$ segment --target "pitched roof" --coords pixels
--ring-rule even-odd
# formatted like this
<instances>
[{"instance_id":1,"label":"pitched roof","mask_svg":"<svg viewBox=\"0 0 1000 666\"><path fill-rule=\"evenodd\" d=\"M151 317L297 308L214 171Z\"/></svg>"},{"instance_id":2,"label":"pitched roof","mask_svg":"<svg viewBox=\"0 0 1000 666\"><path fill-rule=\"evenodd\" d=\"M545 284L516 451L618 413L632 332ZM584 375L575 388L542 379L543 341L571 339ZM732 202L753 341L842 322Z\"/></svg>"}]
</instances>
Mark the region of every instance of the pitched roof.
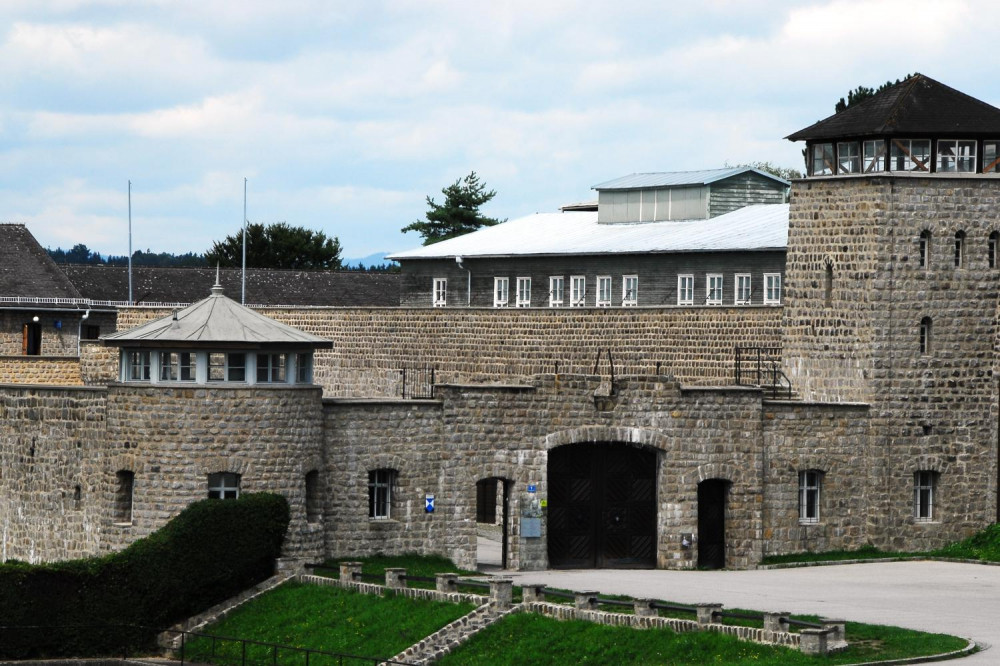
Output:
<instances>
[{"instance_id":1,"label":"pitched roof","mask_svg":"<svg viewBox=\"0 0 1000 666\"><path fill-rule=\"evenodd\" d=\"M916 74L894 85L857 104L786 137L792 141L884 135L928 135L972 138L986 134L1000 135L1000 109L963 93L921 74Z\"/></svg>"},{"instance_id":2,"label":"pitched roof","mask_svg":"<svg viewBox=\"0 0 1000 666\"><path fill-rule=\"evenodd\" d=\"M115 346L135 346L158 347L170 346L201 347L211 345L216 347L235 346L241 348L252 347L331 348L332 342L281 323L241 305L223 294L223 288L217 284L212 287L209 296L170 315L129 330L107 335L102 338L109 344Z\"/></svg>"},{"instance_id":3,"label":"pitched roof","mask_svg":"<svg viewBox=\"0 0 1000 666\"><path fill-rule=\"evenodd\" d=\"M637 173L615 179L592 186L593 190L626 190L630 189L696 186L706 185L749 172L754 173L786 186L791 185L788 181L760 170L749 167L725 167L727 168L692 171Z\"/></svg>"},{"instance_id":4,"label":"pitched roof","mask_svg":"<svg viewBox=\"0 0 1000 666\"><path fill-rule=\"evenodd\" d=\"M246 302L250 304L276 306L399 306L399 274L343 271L309 271L266 269L248 269L246 280ZM190 303L199 300L215 279L215 268L175 268L133 267L133 298L140 303ZM126 267L113 266L64 264L60 267L84 297L95 300L128 301L128 272ZM241 295L242 281L240 269L221 269L220 282L228 294Z\"/></svg>"},{"instance_id":5,"label":"pitched roof","mask_svg":"<svg viewBox=\"0 0 1000 666\"><path fill-rule=\"evenodd\" d=\"M80 298L80 293L23 224L0 224L0 297L15 298Z\"/></svg>"},{"instance_id":6,"label":"pitched roof","mask_svg":"<svg viewBox=\"0 0 1000 666\"><path fill-rule=\"evenodd\" d=\"M713 218L705 219L627 224L598 224L596 212L541 213L509 221L468 234L406 252L392 254L389 258L397 260L467 257L486 257L623 254L716 251L782 250L787 247L788 214L789 206L785 204L759 204L750 206Z\"/></svg>"}]
</instances>

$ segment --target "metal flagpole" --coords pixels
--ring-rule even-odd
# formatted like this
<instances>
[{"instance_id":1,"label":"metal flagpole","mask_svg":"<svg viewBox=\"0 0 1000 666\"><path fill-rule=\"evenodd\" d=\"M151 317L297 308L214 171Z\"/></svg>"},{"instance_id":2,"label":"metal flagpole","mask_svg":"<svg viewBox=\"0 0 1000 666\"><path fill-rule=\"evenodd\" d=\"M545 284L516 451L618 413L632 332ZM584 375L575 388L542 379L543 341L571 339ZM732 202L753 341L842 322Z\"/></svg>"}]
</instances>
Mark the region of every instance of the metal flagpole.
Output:
<instances>
[{"instance_id":1,"label":"metal flagpole","mask_svg":"<svg viewBox=\"0 0 1000 666\"><path fill-rule=\"evenodd\" d=\"M246 238L247 216L246 210L247 204L247 179L245 176L244 181L244 203L243 212L242 235L242 281L241 304L245 305L246 266Z\"/></svg>"},{"instance_id":2,"label":"metal flagpole","mask_svg":"<svg viewBox=\"0 0 1000 666\"><path fill-rule=\"evenodd\" d=\"M129 233L128 256L128 279L129 289L128 300L130 305L133 304L133 287L132 264L132 229L131 206L131 182L129 179L128 184L128 221Z\"/></svg>"}]
</instances>

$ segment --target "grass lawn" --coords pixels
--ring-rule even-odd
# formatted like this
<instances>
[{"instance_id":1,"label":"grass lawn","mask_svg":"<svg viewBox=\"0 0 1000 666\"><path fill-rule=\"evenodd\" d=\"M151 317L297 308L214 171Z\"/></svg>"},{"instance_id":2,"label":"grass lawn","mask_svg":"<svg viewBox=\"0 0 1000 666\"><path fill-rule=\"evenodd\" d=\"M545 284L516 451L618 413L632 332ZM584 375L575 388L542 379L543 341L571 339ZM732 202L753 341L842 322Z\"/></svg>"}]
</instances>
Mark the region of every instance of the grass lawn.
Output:
<instances>
[{"instance_id":1,"label":"grass lawn","mask_svg":"<svg viewBox=\"0 0 1000 666\"><path fill-rule=\"evenodd\" d=\"M202 633L360 656L388 658L474 609L473 604L453 604L410 599L393 595L384 597L361 594L334 588L294 583L287 583L251 602L221 621L204 629ZM217 643L215 657L211 658L211 640L204 638L193 639L185 647L185 660L218 663L240 663L241 647L238 642ZM248 663L272 663L272 650L261 646L247 646ZM279 664L305 664L302 656L289 652L277 659ZM319 666L328 662L313 655L309 664Z\"/></svg>"}]
</instances>

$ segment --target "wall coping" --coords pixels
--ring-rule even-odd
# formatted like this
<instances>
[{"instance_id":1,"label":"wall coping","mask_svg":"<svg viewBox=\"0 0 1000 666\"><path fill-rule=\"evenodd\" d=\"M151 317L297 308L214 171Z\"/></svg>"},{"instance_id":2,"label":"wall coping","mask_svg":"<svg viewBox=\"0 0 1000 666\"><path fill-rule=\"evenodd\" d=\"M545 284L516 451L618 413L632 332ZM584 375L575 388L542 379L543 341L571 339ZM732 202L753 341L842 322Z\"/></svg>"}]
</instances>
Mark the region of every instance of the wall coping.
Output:
<instances>
[{"instance_id":1,"label":"wall coping","mask_svg":"<svg viewBox=\"0 0 1000 666\"><path fill-rule=\"evenodd\" d=\"M683 392L732 392L755 393L760 393L763 389L757 386L746 386L736 385L714 386L688 385L681 385L680 390Z\"/></svg>"},{"instance_id":2,"label":"wall coping","mask_svg":"<svg viewBox=\"0 0 1000 666\"><path fill-rule=\"evenodd\" d=\"M37 390L60 391L106 392L107 392L107 386L99 385L63 385L41 384L13 383L0 383L0 389L7 390Z\"/></svg>"},{"instance_id":3,"label":"wall coping","mask_svg":"<svg viewBox=\"0 0 1000 666\"><path fill-rule=\"evenodd\" d=\"M376 404L379 405L408 405L433 406L439 406L443 405L443 401L434 399L415 399L372 396L374 397L336 397L322 398L323 405L335 405L339 404L350 405Z\"/></svg>"},{"instance_id":4,"label":"wall coping","mask_svg":"<svg viewBox=\"0 0 1000 666\"><path fill-rule=\"evenodd\" d=\"M501 390L524 391L534 391L538 388L532 385L520 384L472 383L441 383L434 386L446 389L473 390Z\"/></svg>"},{"instance_id":5,"label":"wall coping","mask_svg":"<svg viewBox=\"0 0 1000 666\"><path fill-rule=\"evenodd\" d=\"M124 389L186 389L229 390L242 391L246 390L309 391L322 391L323 387L317 384L275 384L265 383L249 384L222 382L201 383L191 382L127 382L114 381L107 384L107 388Z\"/></svg>"},{"instance_id":6,"label":"wall coping","mask_svg":"<svg viewBox=\"0 0 1000 666\"><path fill-rule=\"evenodd\" d=\"M864 402L836 402L816 401L777 399L771 399L765 398L762 404L774 407L795 407L799 406L808 407L838 408L853 409L870 409L872 404Z\"/></svg>"},{"instance_id":7,"label":"wall coping","mask_svg":"<svg viewBox=\"0 0 1000 666\"><path fill-rule=\"evenodd\" d=\"M9 355L0 355L0 360L31 361L80 361L80 355L35 355L11 354Z\"/></svg>"}]
</instances>

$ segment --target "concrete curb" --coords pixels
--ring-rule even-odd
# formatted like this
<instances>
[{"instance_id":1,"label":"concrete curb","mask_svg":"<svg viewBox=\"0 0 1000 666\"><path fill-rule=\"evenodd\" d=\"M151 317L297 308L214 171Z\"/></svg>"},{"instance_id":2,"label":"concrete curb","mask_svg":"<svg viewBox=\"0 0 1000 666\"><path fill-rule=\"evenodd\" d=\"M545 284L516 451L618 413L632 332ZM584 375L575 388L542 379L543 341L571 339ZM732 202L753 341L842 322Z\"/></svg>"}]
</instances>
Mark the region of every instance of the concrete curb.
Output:
<instances>
[{"instance_id":1,"label":"concrete curb","mask_svg":"<svg viewBox=\"0 0 1000 666\"><path fill-rule=\"evenodd\" d=\"M847 664L842 666L900 666L910 664L928 663L948 660L966 657L975 652L977 652L980 646L974 640L968 639L968 644L964 648L955 651L928 656L869 662L864 662L852 664Z\"/></svg>"},{"instance_id":2,"label":"concrete curb","mask_svg":"<svg viewBox=\"0 0 1000 666\"><path fill-rule=\"evenodd\" d=\"M903 556L899 557L869 558L842 560L826 560L810 562L791 562L757 566L757 570L774 570L798 568L855 564L883 563L913 561L931 561L968 564L975 564L985 566L1000 566L1000 562L996 562L968 559L940 557L920 556L908 557Z\"/></svg>"}]
</instances>

